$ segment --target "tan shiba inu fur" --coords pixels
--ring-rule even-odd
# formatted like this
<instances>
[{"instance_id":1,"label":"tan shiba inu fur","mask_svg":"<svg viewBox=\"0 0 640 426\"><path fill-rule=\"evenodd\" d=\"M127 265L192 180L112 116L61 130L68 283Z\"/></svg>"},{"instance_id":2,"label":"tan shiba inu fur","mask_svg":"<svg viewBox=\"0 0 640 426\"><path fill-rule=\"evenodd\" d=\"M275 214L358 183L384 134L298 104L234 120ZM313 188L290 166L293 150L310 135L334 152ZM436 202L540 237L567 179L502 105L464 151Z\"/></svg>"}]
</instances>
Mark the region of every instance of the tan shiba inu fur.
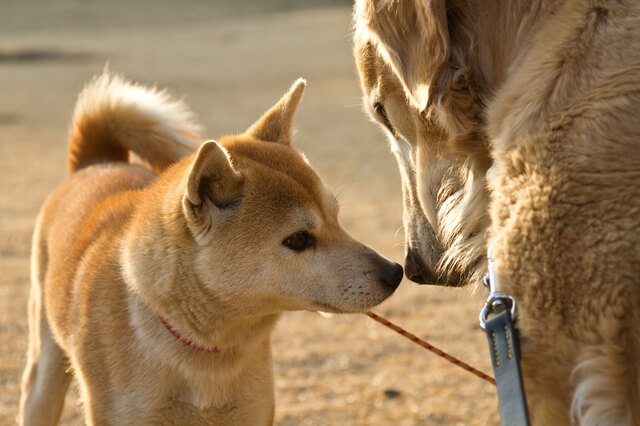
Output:
<instances>
[{"instance_id":1,"label":"tan shiba inu fur","mask_svg":"<svg viewBox=\"0 0 640 426\"><path fill-rule=\"evenodd\" d=\"M350 237L337 223L338 203L306 161L289 143L292 118L305 86L299 80L284 97L244 134L206 142L198 148L197 129L186 107L160 92L131 84L107 72L90 83L80 95L74 115L69 152L70 177L47 200L38 219L33 241L32 284L30 303L30 340L21 401L21 420L28 425L57 424L72 374L78 377L88 424L219 424L256 425L273 423L274 403L269 334L283 310L358 312L380 303L394 291L402 277L402 268ZM128 162L130 150L161 174Z\"/></svg>"},{"instance_id":2,"label":"tan shiba inu fur","mask_svg":"<svg viewBox=\"0 0 640 426\"><path fill-rule=\"evenodd\" d=\"M517 0L501 2L478 0L357 0L355 11L355 51L367 108L387 132L401 170L404 190L407 276L415 281L453 285L475 284L486 271L486 247L493 243L500 289L516 297L520 310L524 378L533 424L640 425L640 214L640 5L637 1L569 0Z\"/></svg>"}]
</instances>

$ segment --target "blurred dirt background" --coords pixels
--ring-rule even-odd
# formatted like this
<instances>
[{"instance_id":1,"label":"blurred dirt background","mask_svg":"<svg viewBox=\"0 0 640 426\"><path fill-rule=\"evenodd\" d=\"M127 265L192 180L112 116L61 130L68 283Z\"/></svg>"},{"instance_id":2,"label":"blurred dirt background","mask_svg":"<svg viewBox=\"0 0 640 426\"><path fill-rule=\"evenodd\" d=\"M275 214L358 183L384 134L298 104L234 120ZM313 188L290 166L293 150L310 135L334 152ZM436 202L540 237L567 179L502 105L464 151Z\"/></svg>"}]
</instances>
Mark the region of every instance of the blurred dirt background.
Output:
<instances>
[{"instance_id":1,"label":"blurred dirt background","mask_svg":"<svg viewBox=\"0 0 640 426\"><path fill-rule=\"evenodd\" d=\"M242 131L279 98L297 77L305 77L309 84L296 118L297 132L295 143L340 197L342 223L354 235L401 264L403 258L402 211L399 175L384 136L362 111L360 87L351 52L350 17L352 4L346 0L272 0L254 1L190 0L183 1L1 0L0 15L0 425L15 423L19 397L19 385L26 352L30 240L36 215L47 194L66 177L67 129L75 99L83 84L108 63L110 68L140 82L168 87L173 94L183 97L198 115L208 138ZM285 314L274 335L277 425L481 425L498 423L495 388L448 363L362 315L329 317L303 312ZM395 295L376 310L438 346L490 373L486 341L475 320L483 298L466 290L432 288L404 282ZM68 394L62 424L82 425L76 389Z\"/></svg>"}]
</instances>

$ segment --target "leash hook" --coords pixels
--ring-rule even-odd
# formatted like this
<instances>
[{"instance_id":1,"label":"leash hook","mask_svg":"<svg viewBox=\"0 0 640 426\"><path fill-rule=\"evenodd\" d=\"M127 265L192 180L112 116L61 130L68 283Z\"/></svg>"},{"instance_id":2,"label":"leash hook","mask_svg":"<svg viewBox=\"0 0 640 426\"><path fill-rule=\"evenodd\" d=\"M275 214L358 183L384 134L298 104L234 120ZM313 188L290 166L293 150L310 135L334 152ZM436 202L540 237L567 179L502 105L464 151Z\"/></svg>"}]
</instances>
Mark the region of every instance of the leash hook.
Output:
<instances>
[{"instance_id":1,"label":"leash hook","mask_svg":"<svg viewBox=\"0 0 640 426\"><path fill-rule=\"evenodd\" d=\"M497 287L497 280L494 269L496 263L491 256L493 245L488 249L488 274L484 277L483 284L490 289L490 293L479 315L479 322L482 329L486 330L486 323L490 315L500 313L506 310L510 311L511 320L515 321L517 317L517 306L514 298L508 295L500 293Z\"/></svg>"}]
</instances>

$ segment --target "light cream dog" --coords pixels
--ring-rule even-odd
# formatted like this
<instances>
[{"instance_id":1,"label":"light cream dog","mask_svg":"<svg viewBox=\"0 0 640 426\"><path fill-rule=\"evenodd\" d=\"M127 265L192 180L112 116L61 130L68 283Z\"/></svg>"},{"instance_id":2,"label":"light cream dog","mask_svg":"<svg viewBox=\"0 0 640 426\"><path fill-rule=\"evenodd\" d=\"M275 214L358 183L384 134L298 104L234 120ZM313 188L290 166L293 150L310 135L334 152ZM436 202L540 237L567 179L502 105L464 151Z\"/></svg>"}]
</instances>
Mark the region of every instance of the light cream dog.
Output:
<instances>
[{"instance_id":1,"label":"light cream dog","mask_svg":"<svg viewBox=\"0 0 640 426\"><path fill-rule=\"evenodd\" d=\"M160 92L133 85L107 72L88 85L80 95L74 115L69 156L71 175L48 199L38 219L34 236L28 361L23 380L21 419L27 425L57 424L72 374L78 377L88 424L264 425L273 423L274 399L269 333L284 310L304 310L346 313L366 310L389 297L402 279L402 268L350 237L338 224L338 204L303 156L290 145L292 118L306 84L300 79L283 98L243 134L206 142L198 148L196 128L186 107ZM127 162L131 150L161 173Z\"/></svg>"},{"instance_id":2,"label":"light cream dog","mask_svg":"<svg viewBox=\"0 0 640 426\"><path fill-rule=\"evenodd\" d=\"M501 2L478 0L357 0L355 11L355 51L368 111L387 131L403 177L407 255L405 270L408 277L418 282L458 285L477 283L486 272L487 243L493 243L500 289L514 296L519 303L525 385L534 424L560 425L572 422L587 425L640 424L640 198L640 3L629 0L518 0Z\"/></svg>"}]
</instances>

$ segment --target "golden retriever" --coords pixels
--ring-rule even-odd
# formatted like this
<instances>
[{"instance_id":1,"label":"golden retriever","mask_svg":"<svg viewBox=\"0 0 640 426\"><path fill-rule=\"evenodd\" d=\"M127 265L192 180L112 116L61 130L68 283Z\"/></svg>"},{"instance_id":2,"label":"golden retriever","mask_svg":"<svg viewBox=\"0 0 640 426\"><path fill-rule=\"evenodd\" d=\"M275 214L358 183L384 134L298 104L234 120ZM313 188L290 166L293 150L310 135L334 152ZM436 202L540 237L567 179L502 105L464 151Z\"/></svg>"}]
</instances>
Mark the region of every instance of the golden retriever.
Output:
<instances>
[{"instance_id":1,"label":"golden retriever","mask_svg":"<svg viewBox=\"0 0 640 426\"><path fill-rule=\"evenodd\" d=\"M404 220L407 251L405 274L414 281L455 286L478 283L486 271L486 248L492 243L501 290L515 297L521 309L518 325L522 335L523 373L532 420L538 425L585 424L640 424L640 330L640 146L640 2L628 0L517 0L504 2L464 0L357 0L354 15L355 34L354 49L363 87L365 106L388 134L401 171L405 209Z\"/></svg>"}]
</instances>

